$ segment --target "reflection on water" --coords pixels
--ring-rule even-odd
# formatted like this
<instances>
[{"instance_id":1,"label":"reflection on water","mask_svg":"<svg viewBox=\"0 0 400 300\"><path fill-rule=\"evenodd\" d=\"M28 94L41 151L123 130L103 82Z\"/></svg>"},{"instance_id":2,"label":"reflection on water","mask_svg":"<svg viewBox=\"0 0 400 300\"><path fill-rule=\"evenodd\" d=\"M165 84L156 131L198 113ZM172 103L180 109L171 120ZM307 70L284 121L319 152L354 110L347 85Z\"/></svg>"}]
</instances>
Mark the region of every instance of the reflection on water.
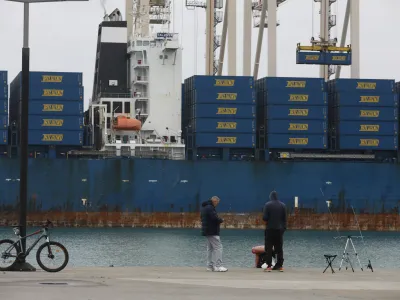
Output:
<instances>
[{"instance_id":1,"label":"reflection on water","mask_svg":"<svg viewBox=\"0 0 400 300\"><path fill-rule=\"evenodd\" d=\"M144 266L148 265L157 266L205 266L206 244L198 229L149 229L115 228L65 229L57 228L52 230L52 237L66 246L70 255L69 267L74 266ZM335 240L336 232L312 231L286 231L284 239L285 267L311 267L322 268L326 266L323 254L338 254L334 265L338 266L347 239ZM400 268L400 261L396 255L400 246L400 233L365 232L364 235L366 247L359 238L353 240L363 265L370 259L374 268ZM227 267L254 267L254 257L251 252L251 247L264 244L262 230L223 230L221 234L224 250L224 260ZM0 228L0 239L8 238L15 239L11 228ZM34 251L27 260L36 266ZM29 232L33 231L30 227Z\"/></svg>"}]
</instances>

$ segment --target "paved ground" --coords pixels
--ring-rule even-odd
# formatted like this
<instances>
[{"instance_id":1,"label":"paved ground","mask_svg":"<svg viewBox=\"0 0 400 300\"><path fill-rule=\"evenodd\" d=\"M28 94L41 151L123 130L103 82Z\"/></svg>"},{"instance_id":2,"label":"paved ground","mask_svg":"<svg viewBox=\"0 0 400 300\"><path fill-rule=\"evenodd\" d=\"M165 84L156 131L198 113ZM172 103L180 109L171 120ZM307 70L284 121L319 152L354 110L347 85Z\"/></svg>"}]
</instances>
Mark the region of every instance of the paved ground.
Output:
<instances>
[{"instance_id":1,"label":"paved ground","mask_svg":"<svg viewBox=\"0 0 400 300\"><path fill-rule=\"evenodd\" d=\"M266 274L259 269L231 269L226 273L215 273L207 272L202 268L135 267L126 268L81 268L67 269L59 273L53 274L40 271L32 273L0 272L0 299L14 300L29 299L52 300L101 300L106 299L119 300L132 299L193 300L216 299L221 300L230 299L249 299L253 297L264 299L278 295L280 300L297 299L303 300L326 299L375 299L383 300L390 299L400 299L400 270L373 270L376 272L358 270L354 273L347 271L321 274L323 270L303 269L288 269L283 273L275 272Z\"/></svg>"}]
</instances>

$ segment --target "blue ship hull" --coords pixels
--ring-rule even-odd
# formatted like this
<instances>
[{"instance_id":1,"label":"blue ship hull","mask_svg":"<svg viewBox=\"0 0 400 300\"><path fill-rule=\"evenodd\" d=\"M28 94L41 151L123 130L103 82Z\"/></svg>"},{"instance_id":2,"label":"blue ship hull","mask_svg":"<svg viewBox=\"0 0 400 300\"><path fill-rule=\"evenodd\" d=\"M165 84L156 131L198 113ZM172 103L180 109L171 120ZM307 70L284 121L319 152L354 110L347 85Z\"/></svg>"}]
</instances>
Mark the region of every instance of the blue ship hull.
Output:
<instances>
[{"instance_id":1,"label":"blue ship hull","mask_svg":"<svg viewBox=\"0 0 400 300\"><path fill-rule=\"evenodd\" d=\"M218 208L219 213L226 215L225 227L263 227L260 214L271 190L276 189L282 200L287 204L291 228L329 229L332 222L329 218L326 200L332 200L332 210L335 217L339 218L343 226L354 226L353 214L349 212L352 205L360 216L360 222L371 229L398 230L400 193L400 165L391 164L344 162L237 162L211 161L180 161L133 159L90 160L32 159L29 163L29 175L28 202L30 222L38 222L48 217L58 222L59 226L87 226L100 226L105 224L111 226L126 226L197 227L199 222L198 214L200 203L213 195L218 195L222 200ZM15 159L0 159L0 179L2 183L0 190L0 219L4 224L17 223L19 187L19 162ZM298 196L298 206L296 209L294 199ZM386 223L382 224L382 217Z\"/></svg>"}]
</instances>

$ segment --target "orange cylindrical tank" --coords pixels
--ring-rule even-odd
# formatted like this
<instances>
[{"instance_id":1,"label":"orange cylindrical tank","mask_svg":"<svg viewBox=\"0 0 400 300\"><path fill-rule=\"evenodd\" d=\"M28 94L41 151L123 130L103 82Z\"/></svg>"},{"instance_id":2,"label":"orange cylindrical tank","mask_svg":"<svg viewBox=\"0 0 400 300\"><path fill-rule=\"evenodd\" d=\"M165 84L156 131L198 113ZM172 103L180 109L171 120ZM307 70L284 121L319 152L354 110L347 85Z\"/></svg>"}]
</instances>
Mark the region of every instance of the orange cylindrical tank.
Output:
<instances>
[{"instance_id":1,"label":"orange cylindrical tank","mask_svg":"<svg viewBox=\"0 0 400 300\"><path fill-rule=\"evenodd\" d=\"M140 121L136 119L132 119L125 116L118 116L115 120L113 126L114 129L117 130L128 130L137 131L141 130L141 121Z\"/></svg>"}]
</instances>

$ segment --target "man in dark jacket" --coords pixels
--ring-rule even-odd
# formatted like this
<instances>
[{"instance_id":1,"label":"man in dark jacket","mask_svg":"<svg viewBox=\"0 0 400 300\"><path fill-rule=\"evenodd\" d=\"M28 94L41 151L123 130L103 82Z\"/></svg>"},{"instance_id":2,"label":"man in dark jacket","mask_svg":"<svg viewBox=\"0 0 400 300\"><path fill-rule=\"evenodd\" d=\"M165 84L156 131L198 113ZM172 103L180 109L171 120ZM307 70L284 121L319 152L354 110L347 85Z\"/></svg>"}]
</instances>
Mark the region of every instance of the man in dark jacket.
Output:
<instances>
[{"instance_id":1,"label":"man in dark jacket","mask_svg":"<svg viewBox=\"0 0 400 300\"><path fill-rule=\"evenodd\" d=\"M220 238L219 236L220 232L220 224L224 221L218 217L215 207L219 204L220 200L217 196L213 196L211 199L202 203L201 213L202 231L202 235L207 238L207 253L208 251L207 260L207 271L226 272L228 269L222 266L222 250L223 250Z\"/></svg>"},{"instance_id":2,"label":"man in dark jacket","mask_svg":"<svg viewBox=\"0 0 400 300\"><path fill-rule=\"evenodd\" d=\"M270 200L265 204L263 214L263 219L266 223L266 237L265 243L266 259L267 267L266 271L270 272L272 270L271 266L272 262L272 247L277 255L277 262L273 269L283 272L283 235L286 229L287 224L286 215L286 208L285 204L278 200L278 195L276 191L272 191L270 195Z\"/></svg>"}]
</instances>

